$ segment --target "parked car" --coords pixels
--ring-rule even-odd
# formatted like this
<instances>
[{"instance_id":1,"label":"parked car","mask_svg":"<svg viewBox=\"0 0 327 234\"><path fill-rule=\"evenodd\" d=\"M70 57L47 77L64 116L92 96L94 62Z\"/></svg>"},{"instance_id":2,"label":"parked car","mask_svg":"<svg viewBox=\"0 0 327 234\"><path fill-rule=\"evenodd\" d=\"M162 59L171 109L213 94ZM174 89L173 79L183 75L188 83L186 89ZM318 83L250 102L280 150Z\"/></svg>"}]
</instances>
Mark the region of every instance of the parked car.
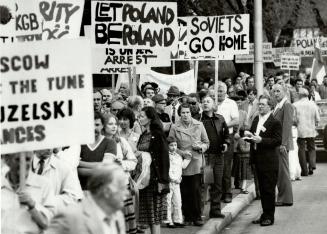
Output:
<instances>
[{"instance_id":1,"label":"parked car","mask_svg":"<svg viewBox=\"0 0 327 234\"><path fill-rule=\"evenodd\" d=\"M316 138L316 145L317 151L326 151L327 149L327 99L322 99L324 100L317 101L316 103L319 109L320 117L321 119L316 129L318 133L317 137ZM326 156L327 158L327 153Z\"/></svg>"}]
</instances>

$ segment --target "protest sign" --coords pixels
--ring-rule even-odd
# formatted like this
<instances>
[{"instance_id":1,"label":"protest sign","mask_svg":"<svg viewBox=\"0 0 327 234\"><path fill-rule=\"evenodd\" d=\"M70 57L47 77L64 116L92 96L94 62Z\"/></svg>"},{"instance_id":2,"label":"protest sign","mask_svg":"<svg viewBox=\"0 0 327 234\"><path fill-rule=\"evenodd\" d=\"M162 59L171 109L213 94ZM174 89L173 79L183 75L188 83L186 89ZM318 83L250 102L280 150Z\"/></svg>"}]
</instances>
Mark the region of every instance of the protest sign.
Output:
<instances>
[{"instance_id":1,"label":"protest sign","mask_svg":"<svg viewBox=\"0 0 327 234\"><path fill-rule=\"evenodd\" d=\"M171 60L200 60L233 60L235 56L231 55L220 55L216 54L212 55L193 55L188 53L187 29L187 17L179 17L178 20L179 31L178 32L178 49L175 51L171 51Z\"/></svg>"},{"instance_id":2,"label":"protest sign","mask_svg":"<svg viewBox=\"0 0 327 234\"><path fill-rule=\"evenodd\" d=\"M39 0L39 11L43 18L42 37L43 40L58 39L62 38L67 39L75 38L79 37L84 7L84 0L75 0L71 1L63 0Z\"/></svg>"},{"instance_id":3,"label":"protest sign","mask_svg":"<svg viewBox=\"0 0 327 234\"><path fill-rule=\"evenodd\" d=\"M272 55L274 64L276 67L280 67L281 65L281 56L284 55L300 55L300 54L297 48L293 47L275 47L277 48L272 48L273 55L272 53Z\"/></svg>"},{"instance_id":4,"label":"protest sign","mask_svg":"<svg viewBox=\"0 0 327 234\"><path fill-rule=\"evenodd\" d=\"M221 56L227 56L241 54L249 54L249 14L239 14L237 15L211 16L201 16L184 17L183 19L187 22L187 35L186 35L188 44L187 49L187 54L190 56L214 56L212 57Z\"/></svg>"},{"instance_id":5,"label":"protest sign","mask_svg":"<svg viewBox=\"0 0 327 234\"><path fill-rule=\"evenodd\" d=\"M299 68L301 61L300 56L290 55L282 55L281 58L281 69L286 70L299 70Z\"/></svg>"},{"instance_id":6,"label":"protest sign","mask_svg":"<svg viewBox=\"0 0 327 234\"><path fill-rule=\"evenodd\" d=\"M156 72L152 70L151 70L146 74L141 74L140 77L139 87L140 86L145 82L153 82L157 83L160 88L160 93L166 95L167 92L171 85L178 86L179 90L184 92L184 93L188 94L196 92L196 81L194 75L194 70L191 70L181 74L173 75L169 75Z\"/></svg>"},{"instance_id":7,"label":"protest sign","mask_svg":"<svg viewBox=\"0 0 327 234\"><path fill-rule=\"evenodd\" d=\"M92 8L92 42L96 45L104 48L108 47L125 48L140 48L144 49L149 48L154 48L177 49L177 37L175 34L178 28L177 21L177 2L138 2L100 1L92 1L91 10Z\"/></svg>"},{"instance_id":8,"label":"protest sign","mask_svg":"<svg viewBox=\"0 0 327 234\"><path fill-rule=\"evenodd\" d=\"M92 89L91 60L90 40L75 39L77 40L59 40L17 43L6 45L0 45L0 71L2 84L1 105L1 147L2 153L10 153L57 147L75 144L85 144L94 142L93 98Z\"/></svg>"},{"instance_id":9,"label":"protest sign","mask_svg":"<svg viewBox=\"0 0 327 234\"><path fill-rule=\"evenodd\" d=\"M92 15L91 36L93 49L92 56L94 56L93 68L94 73L111 73L115 70L132 66L142 66L151 67L170 66L170 50L177 48L178 39L175 35L177 28L177 4L172 2L144 2L92 1Z\"/></svg>"},{"instance_id":10,"label":"protest sign","mask_svg":"<svg viewBox=\"0 0 327 234\"><path fill-rule=\"evenodd\" d=\"M42 31L41 16L38 10L38 1L36 0L24 1L26 0L1 0L0 9L0 15L1 19L0 28L0 39L2 43L20 41L28 40L30 41L39 38Z\"/></svg>"},{"instance_id":11,"label":"protest sign","mask_svg":"<svg viewBox=\"0 0 327 234\"><path fill-rule=\"evenodd\" d=\"M249 53L248 55L242 54L244 55L236 55L235 58L235 63L254 63L254 44L250 42ZM273 62L273 59L272 55L273 53L272 48L272 44L270 43L263 43L262 49L263 57L263 62L266 63Z\"/></svg>"},{"instance_id":12,"label":"protest sign","mask_svg":"<svg viewBox=\"0 0 327 234\"><path fill-rule=\"evenodd\" d=\"M314 46L316 45L317 41L320 45L321 52L322 56L327 56L327 38L325 37L317 37L313 38L297 38L293 39L292 44L292 46L296 48L299 52L301 57L314 57Z\"/></svg>"}]
</instances>

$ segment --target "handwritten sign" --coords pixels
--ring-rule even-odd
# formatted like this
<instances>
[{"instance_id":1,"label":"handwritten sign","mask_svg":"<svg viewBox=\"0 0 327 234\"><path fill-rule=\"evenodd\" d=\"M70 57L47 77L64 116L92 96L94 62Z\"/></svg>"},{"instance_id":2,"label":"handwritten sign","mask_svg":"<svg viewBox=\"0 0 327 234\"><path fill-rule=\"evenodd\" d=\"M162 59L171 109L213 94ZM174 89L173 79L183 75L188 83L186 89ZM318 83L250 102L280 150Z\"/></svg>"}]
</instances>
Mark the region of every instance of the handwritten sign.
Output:
<instances>
[{"instance_id":1,"label":"handwritten sign","mask_svg":"<svg viewBox=\"0 0 327 234\"><path fill-rule=\"evenodd\" d=\"M254 63L254 44L252 43L250 43L249 54L247 55L236 55L235 58L235 62L238 63ZM270 43L263 43L262 50L263 48L263 62L266 63L273 62L273 58L272 55L273 53L272 48L272 44Z\"/></svg>"},{"instance_id":2,"label":"handwritten sign","mask_svg":"<svg viewBox=\"0 0 327 234\"><path fill-rule=\"evenodd\" d=\"M189 56L222 56L227 56L241 54L249 54L249 14L239 14L237 15L211 16L205 17L205 16L183 17L187 22L187 32L188 52Z\"/></svg>"},{"instance_id":3,"label":"handwritten sign","mask_svg":"<svg viewBox=\"0 0 327 234\"><path fill-rule=\"evenodd\" d=\"M300 56L288 55L282 55L281 58L281 69L286 70L299 70L299 68L301 61Z\"/></svg>"},{"instance_id":4,"label":"handwritten sign","mask_svg":"<svg viewBox=\"0 0 327 234\"><path fill-rule=\"evenodd\" d=\"M139 48L143 49L150 48L154 48L177 49L177 38L175 34L177 31L177 3L171 2L130 2L108 1L92 1L92 40L95 45L100 47L133 48Z\"/></svg>"},{"instance_id":5,"label":"handwritten sign","mask_svg":"<svg viewBox=\"0 0 327 234\"><path fill-rule=\"evenodd\" d=\"M125 71L126 67L135 66L153 67L170 66L170 50L177 48L178 39L175 35L177 27L177 4L170 2L132 2L104 1L92 1L92 18L91 35L93 51L92 53L93 59L93 73L109 73L116 69Z\"/></svg>"},{"instance_id":6,"label":"handwritten sign","mask_svg":"<svg viewBox=\"0 0 327 234\"><path fill-rule=\"evenodd\" d=\"M314 38L297 38L293 39L292 44L291 46L295 47L299 52L301 57L314 57L314 49L317 42L321 45L320 46L322 56L327 56L327 38L325 37L316 37Z\"/></svg>"},{"instance_id":7,"label":"handwritten sign","mask_svg":"<svg viewBox=\"0 0 327 234\"><path fill-rule=\"evenodd\" d=\"M40 35L42 31L41 16L38 10L38 1L36 0L24 1L26 0L1 0L0 7L0 16L1 20L0 27L0 41L3 43L21 41L29 40L27 41L35 40L41 37Z\"/></svg>"},{"instance_id":8,"label":"handwritten sign","mask_svg":"<svg viewBox=\"0 0 327 234\"><path fill-rule=\"evenodd\" d=\"M299 56L300 54L300 53L297 48L293 47L275 47L277 48L272 48L272 52L273 62L276 67L280 67L281 65L281 56L284 55L295 55Z\"/></svg>"},{"instance_id":9,"label":"handwritten sign","mask_svg":"<svg viewBox=\"0 0 327 234\"><path fill-rule=\"evenodd\" d=\"M171 51L171 60L233 60L235 56L231 55L221 55L217 54L207 55L200 55L190 54L189 51L188 47L187 28L188 30L187 23L188 17L179 17L178 20L179 31L178 32L178 49L174 51Z\"/></svg>"},{"instance_id":10,"label":"handwritten sign","mask_svg":"<svg viewBox=\"0 0 327 234\"><path fill-rule=\"evenodd\" d=\"M58 147L67 145L92 143L94 139L93 101L92 86L90 41L78 39L74 40L61 40L15 43L0 46L1 53L0 58L0 70L2 83L1 106L1 153L10 153Z\"/></svg>"},{"instance_id":11,"label":"handwritten sign","mask_svg":"<svg viewBox=\"0 0 327 234\"><path fill-rule=\"evenodd\" d=\"M39 0L39 11L43 18L42 40L58 39L62 38L67 39L75 38L79 37L84 7L84 0L76 0L72 1L62 0Z\"/></svg>"}]
</instances>

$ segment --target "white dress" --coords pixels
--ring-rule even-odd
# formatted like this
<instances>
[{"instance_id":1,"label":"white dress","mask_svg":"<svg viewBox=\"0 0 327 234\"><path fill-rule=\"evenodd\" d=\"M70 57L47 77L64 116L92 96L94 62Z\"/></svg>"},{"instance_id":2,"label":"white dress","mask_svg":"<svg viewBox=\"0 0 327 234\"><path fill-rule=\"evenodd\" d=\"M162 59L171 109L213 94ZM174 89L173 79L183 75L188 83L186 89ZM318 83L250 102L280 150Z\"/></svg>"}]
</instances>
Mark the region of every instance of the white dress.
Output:
<instances>
[{"instance_id":1,"label":"white dress","mask_svg":"<svg viewBox=\"0 0 327 234\"><path fill-rule=\"evenodd\" d=\"M294 125L292 128L293 137L293 141L294 149L289 151L289 167L290 177L292 181L296 180L301 178L301 168L299 162L298 154L297 135L297 129Z\"/></svg>"}]
</instances>

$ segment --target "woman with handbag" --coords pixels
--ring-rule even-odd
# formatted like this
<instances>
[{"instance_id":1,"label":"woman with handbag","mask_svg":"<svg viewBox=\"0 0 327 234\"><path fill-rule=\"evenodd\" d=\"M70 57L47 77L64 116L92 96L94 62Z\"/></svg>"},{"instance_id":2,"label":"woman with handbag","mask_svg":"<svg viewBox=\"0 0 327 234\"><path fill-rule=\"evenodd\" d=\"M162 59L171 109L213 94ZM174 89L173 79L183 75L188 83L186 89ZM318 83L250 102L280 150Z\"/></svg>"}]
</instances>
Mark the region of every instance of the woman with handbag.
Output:
<instances>
[{"instance_id":1,"label":"woman with handbag","mask_svg":"<svg viewBox=\"0 0 327 234\"><path fill-rule=\"evenodd\" d=\"M117 144L117 155L114 157L106 157L105 155L103 162L107 162L110 163L115 162L122 166L125 171L129 173L135 169L137 162L136 158L131 147L125 138L119 136L118 129L118 120L114 115L108 114L106 116L105 135L106 137L114 140ZM129 175L129 194L124 202L124 210L126 229L126 234L133 234L137 233L137 225L135 215L135 206L133 197L134 193L134 186L133 188L134 182Z\"/></svg>"},{"instance_id":2,"label":"woman with handbag","mask_svg":"<svg viewBox=\"0 0 327 234\"><path fill-rule=\"evenodd\" d=\"M144 107L140 113L139 120L140 125L143 127L144 131L141 135L137 147L138 151L148 152L151 156L150 175L149 184L144 188L139 190L140 201L139 210L139 223L142 225L149 225L152 234L160 234L160 224L167 218L167 203L166 196L169 191L169 163L168 146L161 122L154 108L152 107Z\"/></svg>"},{"instance_id":3,"label":"woman with handbag","mask_svg":"<svg viewBox=\"0 0 327 234\"><path fill-rule=\"evenodd\" d=\"M177 140L178 153L183 157L192 157L191 161L187 168L183 170L183 174L181 183L182 209L185 219L185 223L189 223L191 222L196 226L202 226L203 222L201 218L201 190L202 168L203 162L202 155L209 147L209 140L205 129L202 123L196 120L191 117L191 108L189 104L185 103L179 106L178 111L180 118L171 128L169 135Z\"/></svg>"},{"instance_id":4,"label":"woman with handbag","mask_svg":"<svg viewBox=\"0 0 327 234\"><path fill-rule=\"evenodd\" d=\"M235 160L234 161L232 174L234 178L234 182L235 188L239 187L242 194L247 194L248 192L246 188L247 181L252 179L251 167L249 162L250 158L250 143L241 138L244 134L244 131L246 127L247 112L241 109L242 108L243 100L241 96L235 96L230 98L237 102L239 109L239 125L237 131L234 135L235 146L234 151L234 156Z\"/></svg>"}]
</instances>

